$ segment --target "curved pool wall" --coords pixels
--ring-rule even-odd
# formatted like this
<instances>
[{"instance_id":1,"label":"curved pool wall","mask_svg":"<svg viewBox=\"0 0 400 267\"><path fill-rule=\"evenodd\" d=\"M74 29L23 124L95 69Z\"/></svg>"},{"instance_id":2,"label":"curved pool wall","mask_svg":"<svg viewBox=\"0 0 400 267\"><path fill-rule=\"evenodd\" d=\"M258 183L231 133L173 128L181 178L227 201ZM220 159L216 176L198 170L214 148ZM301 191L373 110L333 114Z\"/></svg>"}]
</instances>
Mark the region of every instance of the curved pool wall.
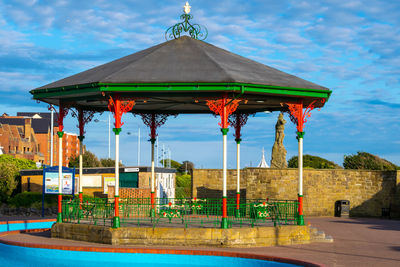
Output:
<instances>
[{"instance_id":1,"label":"curved pool wall","mask_svg":"<svg viewBox=\"0 0 400 267\"><path fill-rule=\"evenodd\" d=\"M241 266L246 266L250 267L257 266L276 266L280 267L289 266L297 266L290 264L253 259L216 256L188 255L162 254L126 253L95 252L75 251L22 247L10 245L0 244L0 263L4 266L19 266L23 267L30 266L58 266L62 267L79 266L97 267L108 266L126 266L130 265L139 266L164 266L168 267L183 266Z\"/></svg>"},{"instance_id":2,"label":"curved pool wall","mask_svg":"<svg viewBox=\"0 0 400 267\"><path fill-rule=\"evenodd\" d=\"M8 221L0 221L0 234L1 232L22 231L26 230L43 229L47 229L51 228L53 224L56 220L54 219L47 219L43 220L28 220Z\"/></svg>"},{"instance_id":3,"label":"curved pool wall","mask_svg":"<svg viewBox=\"0 0 400 267\"><path fill-rule=\"evenodd\" d=\"M241 253L193 250L153 249L135 249L91 247L68 246L61 246L10 241L1 238L3 236L17 232L31 231L49 229L55 221L55 219L49 219L47 220L33 220L4 222L0 222L0 260L0 266L19 266L23 267L38 266L53 266L57 267L70 266L100 267L105 266L125 266L130 265L147 267L152 266L175 267L176 266L227 266L231 267L236 266L276 266L280 267L287 266L322 266L317 264L299 260L267 256Z\"/></svg>"}]
</instances>

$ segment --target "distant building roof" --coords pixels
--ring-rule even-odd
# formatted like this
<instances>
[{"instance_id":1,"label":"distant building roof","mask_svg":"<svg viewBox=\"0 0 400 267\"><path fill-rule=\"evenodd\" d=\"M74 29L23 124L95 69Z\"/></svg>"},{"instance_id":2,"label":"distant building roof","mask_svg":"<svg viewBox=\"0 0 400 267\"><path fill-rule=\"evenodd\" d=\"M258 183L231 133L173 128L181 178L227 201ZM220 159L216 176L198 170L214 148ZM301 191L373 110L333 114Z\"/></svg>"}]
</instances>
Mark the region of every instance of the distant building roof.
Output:
<instances>
[{"instance_id":1,"label":"distant building roof","mask_svg":"<svg viewBox=\"0 0 400 267\"><path fill-rule=\"evenodd\" d=\"M25 125L25 119L23 118L12 118L4 117L0 117L0 123L5 124L21 126Z\"/></svg>"},{"instance_id":2,"label":"distant building roof","mask_svg":"<svg viewBox=\"0 0 400 267\"><path fill-rule=\"evenodd\" d=\"M50 126L51 114L50 112L17 112L17 116L21 116L28 117L35 119L41 119L48 120ZM54 127L57 127L58 125L57 119L55 113L53 119L54 123Z\"/></svg>"}]
</instances>

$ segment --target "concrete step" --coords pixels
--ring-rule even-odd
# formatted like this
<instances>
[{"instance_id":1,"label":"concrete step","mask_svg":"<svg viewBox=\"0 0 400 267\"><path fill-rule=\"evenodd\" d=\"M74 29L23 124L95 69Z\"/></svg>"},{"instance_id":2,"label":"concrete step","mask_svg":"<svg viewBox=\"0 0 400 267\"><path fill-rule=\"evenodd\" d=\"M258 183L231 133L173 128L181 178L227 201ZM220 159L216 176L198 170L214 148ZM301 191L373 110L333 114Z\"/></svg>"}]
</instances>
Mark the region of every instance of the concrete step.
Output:
<instances>
[{"instance_id":1,"label":"concrete step","mask_svg":"<svg viewBox=\"0 0 400 267\"><path fill-rule=\"evenodd\" d=\"M319 230L315 227L310 226L310 227L311 242L333 242L333 237L325 234L324 231Z\"/></svg>"}]
</instances>

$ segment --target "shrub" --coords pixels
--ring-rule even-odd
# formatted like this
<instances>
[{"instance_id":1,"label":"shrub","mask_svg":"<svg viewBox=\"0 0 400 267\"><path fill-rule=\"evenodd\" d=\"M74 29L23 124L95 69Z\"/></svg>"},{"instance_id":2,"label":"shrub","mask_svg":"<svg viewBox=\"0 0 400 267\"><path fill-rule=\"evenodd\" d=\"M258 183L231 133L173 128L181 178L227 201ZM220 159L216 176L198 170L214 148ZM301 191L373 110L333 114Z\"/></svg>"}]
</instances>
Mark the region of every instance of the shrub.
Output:
<instances>
[{"instance_id":1,"label":"shrub","mask_svg":"<svg viewBox=\"0 0 400 267\"><path fill-rule=\"evenodd\" d=\"M18 170L27 169L37 169L36 164L34 161L29 160L25 159L21 159L15 158L9 155L0 155L0 163L11 163L15 165Z\"/></svg>"},{"instance_id":2,"label":"shrub","mask_svg":"<svg viewBox=\"0 0 400 267\"><path fill-rule=\"evenodd\" d=\"M36 169L36 163L32 161L25 159L18 159L13 157L9 155L0 155L0 202L7 202L12 194L16 188L18 184L19 171L22 169Z\"/></svg>"},{"instance_id":3,"label":"shrub","mask_svg":"<svg viewBox=\"0 0 400 267\"><path fill-rule=\"evenodd\" d=\"M82 156L82 161L83 167L100 167L101 165L99 160L92 152L88 151L86 151ZM70 158L69 165L70 168L74 167L77 168L79 167L79 155L74 156L76 157L73 156Z\"/></svg>"},{"instance_id":4,"label":"shrub","mask_svg":"<svg viewBox=\"0 0 400 267\"><path fill-rule=\"evenodd\" d=\"M9 198L18 184L16 178L18 174L18 170L16 166L11 162L0 162L0 201L3 202L7 202Z\"/></svg>"},{"instance_id":5,"label":"shrub","mask_svg":"<svg viewBox=\"0 0 400 267\"><path fill-rule=\"evenodd\" d=\"M332 169L343 168L341 167L335 163L326 159L316 156L308 155L304 155L303 158L303 167L305 168L320 169ZM291 168L297 168L298 166L298 156L295 156L288 160L288 167Z\"/></svg>"},{"instance_id":6,"label":"shrub","mask_svg":"<svg viewBox=\"0 0 400 267\"><path fill-rule=\"evenodd\" d=\"M24 207L28 208L34 206L38 206L37 203L41 203L42 201L42 193L38 192L23 192L16 195L10 199L9 204L16 207ZM57 204L58 199L58 195L54 194L46 194L45 197L45 202L46 206L56 206Z\"/></svg>"},{"instance_id":7,"label":"shrub","mask_svg":"<svg viewBox=\"0 0 400 267\"><path fill-rule=\"evenodd\" d=\"M191 175L185 174L181 175L177 175L176 178L176 198L190 198L191 196Z\"/></svg>"},{"instance_id":8,"label":"shrub","mask_svg":"<svg viewBox=\"0 0 400 267\"><path fill-rule=\"evenodd\" d=\"M357 154L355 155L345 155L344 157L344 161L343 165L345 169L356 169L377 170L395 170L399 169L399 167L392 163L375 155L365 152L357 152Z\"/></svg>"},{"instance_id":9,"label":"shrub","mask_svg":"<svg viewBox=\"0 0 400 267\"><path fill-rule=\"evenodd\" d=\"M185 174L181 175L177 175L176 178L176 187L190 187L191 185L191 175Z\"/></svg>"}]
</instances>

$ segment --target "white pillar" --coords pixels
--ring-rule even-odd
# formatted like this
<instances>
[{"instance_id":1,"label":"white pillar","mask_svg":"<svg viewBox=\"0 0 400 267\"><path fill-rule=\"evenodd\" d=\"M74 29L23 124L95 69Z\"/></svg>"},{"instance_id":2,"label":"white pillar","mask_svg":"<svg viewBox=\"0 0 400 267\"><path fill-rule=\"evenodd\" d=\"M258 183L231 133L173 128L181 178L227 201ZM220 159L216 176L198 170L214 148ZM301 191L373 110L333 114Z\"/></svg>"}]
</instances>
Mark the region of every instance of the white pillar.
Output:
<instances>
[{"instance_id":1,"label":"white pillar","mask_svg":"<svg viewBox=\"0 0 400 267\"><path fill-rule=\"evenodd\" d=\"M83 192L82 191L82 186L83 168L83 139L81 139L79 145L79 180L78 178L79 185L78 183L79 193Z\"/></svg>"},{"instance_id":2,"label":"white pillar","mask_svg":"<svg viewBox=\"0 0 400 267\"><path fill-rule=\"evenodd\" d=\"M59 159L59 169L58 167L59 175L58 183L59 185L59 194L62 194L62 153L62 137L59 137L59 151L58 155Z\"/></svg>"},{"instance_id":3,"label":"white pillar","mask_svg":"<svg viewBox=\"0 0 400 267\"><path fill-rule=\"evenodd\" d=\"M155 181L155 174L154 157L154 141L152 141L151 144L151 192L155 192L154 179Z\"/></svg>"},{"instance_id":4,"label":"white pillar","mask_svg":"<svg viewBox=\"0 0 400 267\"><path fill-rule=\"evenodd\" d=\"M227 136L225 133L223 136L223 197L227 197Z\"/></svg>"},{"instance_id":5,"label":"white pillar","mask_svg":"<svg viewBox=\"0 0 400 267\"><path fill-rule=\"evenodd\" d=\"M108 158L111 159L111 141L110 143L111 135L111 125L110 114L108 114Z\"/></svg>"},{"instance_id":6,"label":"white pillar","mask_svg":"<svg viewBox=\"0 0 400 267\"><path fill-rule=\"evenodd\" d=\"M241 143L237 142L237 193L240 193L240 144Z\"/></svg>"},{"instance_id":7,"label":"white pillar","mask_svg":"<svg viewBox=\"0 0 400 267\"><path fill-rule=\"evenodd\" d=\"M303 138L299 138L298 143L298 170L299 174L298 185L299 195L302 196L303 196Z\"/></svg>"},{"instance_id":8,"label":"white pillar","mask_svg":"<svg viewBox=\"0 0 400 267\"><path fill-rule=\"evenodd\" d=\"M119 196L119 134L115 134L115 196Z\"/></svg>"}]
</instances>

